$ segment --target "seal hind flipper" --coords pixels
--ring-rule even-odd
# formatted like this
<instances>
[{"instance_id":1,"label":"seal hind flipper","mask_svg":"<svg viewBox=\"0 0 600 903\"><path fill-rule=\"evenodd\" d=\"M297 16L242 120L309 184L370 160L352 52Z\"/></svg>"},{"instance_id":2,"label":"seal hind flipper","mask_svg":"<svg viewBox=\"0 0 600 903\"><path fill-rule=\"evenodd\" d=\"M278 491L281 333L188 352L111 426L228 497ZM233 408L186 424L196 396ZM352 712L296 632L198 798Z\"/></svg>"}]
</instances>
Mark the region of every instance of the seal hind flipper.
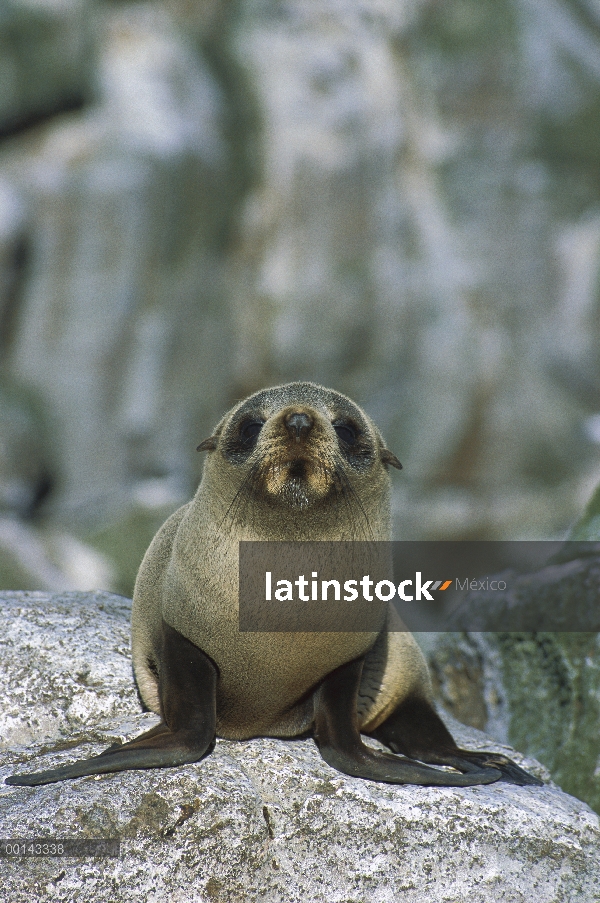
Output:
<instances>
[{"instance_id":1,"label":"seal hind flipper","mask_svg":"<svg viewBox=\"0 0 600 903\"><path fill-rule=\"evenodd\" d=\"M394 751L426 763L437 765L449 765L461 771L474 774L480 769L492 768L500 772L499 780L521 786L542 786L543 782L527 772L505 756L490 752L476 752L459 748L429 701L415 697L404 700L378 728L370 734Z\"/></svg>"},{"instance_id":2,"label":"seal hind flipper","mask_svg":"<svg viewBox=\"0 0 600 903\"><path fill-rule=\"evenodd\" d=\"M124 744L114 744L101 754L74 764L36 773L11 776L4 782L11 785L35 786L83 776L128 770L181 765L199 761L213 748L216 729L216 690L218 671L211 659L163 620L161 666L159 681L162 721L157 725L137 738Z\"/></svg>"},{"instance_id":3,"label":"seal hind flipper","mask_svg":"<svg viewBox=\"0 0 600 903\"><path fill-rule=\"evenodd\" d=\"M492 783L500 779L502 773L495 767L477 766L467 761L457 766L461 773L440 771L413 759L374 750L364 745L359 733L357 710L357 699L364 659L358 659L342 666L327 676L317 692L314 725L314 735L321 754L327 763L339 771L349 775L387 783L448 786L467 786ZM438 764L453 764L448 762Z\"/></svg>"}]
</instances>

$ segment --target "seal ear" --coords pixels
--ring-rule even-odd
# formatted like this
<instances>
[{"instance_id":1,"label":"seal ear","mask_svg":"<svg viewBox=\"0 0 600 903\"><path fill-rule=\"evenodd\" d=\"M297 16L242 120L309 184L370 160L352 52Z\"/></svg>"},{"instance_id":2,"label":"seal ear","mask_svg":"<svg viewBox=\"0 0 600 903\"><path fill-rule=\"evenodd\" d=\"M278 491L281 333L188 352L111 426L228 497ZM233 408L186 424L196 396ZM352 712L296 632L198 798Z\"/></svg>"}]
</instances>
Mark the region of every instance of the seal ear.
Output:
<instances>
[{"instance_id":1,"label":"seal ear","mask_svg":"<svg viewBox=\"0 0 600 903\"><path fill-rule=\"evenodd\" d=\"M381 460L384 465L390 465L398 469L402 469L402 465L396 456L390 451L386 448L382 448L381 453Z\"/></svg>"},{"instance_id":2,"label":"seal ear","mask_svg":"<svg viewBox=\"0 0 600 903\"><path fill-rule=\"evenodd\" d=\"M197 447L196 451L211 451L216 449L218 441L218 435L214 435L202 441Z\"/></svg>"}]
</instances>

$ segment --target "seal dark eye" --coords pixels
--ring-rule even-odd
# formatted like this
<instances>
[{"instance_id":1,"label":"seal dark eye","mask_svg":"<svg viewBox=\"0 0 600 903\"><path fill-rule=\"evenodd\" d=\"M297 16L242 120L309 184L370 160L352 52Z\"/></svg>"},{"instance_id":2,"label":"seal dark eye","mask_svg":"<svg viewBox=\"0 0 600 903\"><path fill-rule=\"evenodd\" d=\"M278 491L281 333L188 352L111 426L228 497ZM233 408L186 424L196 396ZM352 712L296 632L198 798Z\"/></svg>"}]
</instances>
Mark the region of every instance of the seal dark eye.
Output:
<instances>
[{"instance_id":1,"label":"seal dark eye","mask_svg":"<svg viewBox=\"0 0 600 903\"><path fill-rule=\"evenodd\" d=\"M244 421L240 426L239 435L241 443L246 450L252 448L256 443L259 434L265 421L253 419L253 420Z\"/></svg>"},{"instance_id":2,"label":"seal dark eye","mask_svg":"<svg viewBox=\"0 0 600 903\"><path fill-rule=\"evenodd\" d=\"M334 429L339 442L339 450L349 465L357 470L364 470L372 464L374 452L373 444L367 432L353 419L341 417L331 423Z\"/></svg>"},{"instance_id":3,"label":"seal dark eye","mask_svg":"<svg viewBox=\"0 0 600 903\"><path fill-rule=\"evenodd\" d=\"M341 423L339 424L334 424L335 431L339 439L347 446L352 446L356 443L357 437L357 431L350 423Z\"/></svg>"}]
</instances>

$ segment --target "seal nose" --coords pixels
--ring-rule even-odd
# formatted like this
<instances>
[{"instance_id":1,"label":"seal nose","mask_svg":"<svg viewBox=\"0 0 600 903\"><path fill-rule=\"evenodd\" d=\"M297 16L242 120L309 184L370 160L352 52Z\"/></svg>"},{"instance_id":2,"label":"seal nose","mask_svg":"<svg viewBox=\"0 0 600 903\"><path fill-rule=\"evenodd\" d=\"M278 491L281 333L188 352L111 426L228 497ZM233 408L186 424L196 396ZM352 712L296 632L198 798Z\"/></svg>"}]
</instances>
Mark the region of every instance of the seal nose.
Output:
<instances>
[{"instance_id":1,"label":"seal nose","mask_svg":"<svg viewBox=\"0 0 600 903\"><path fill-rule=\"evenodd\" d=\"M292 412L285 417L285 425L288 432L297 442L306 437L313 425L313 421L310 416L303 412Z\"/></svg>"}]
</instances>

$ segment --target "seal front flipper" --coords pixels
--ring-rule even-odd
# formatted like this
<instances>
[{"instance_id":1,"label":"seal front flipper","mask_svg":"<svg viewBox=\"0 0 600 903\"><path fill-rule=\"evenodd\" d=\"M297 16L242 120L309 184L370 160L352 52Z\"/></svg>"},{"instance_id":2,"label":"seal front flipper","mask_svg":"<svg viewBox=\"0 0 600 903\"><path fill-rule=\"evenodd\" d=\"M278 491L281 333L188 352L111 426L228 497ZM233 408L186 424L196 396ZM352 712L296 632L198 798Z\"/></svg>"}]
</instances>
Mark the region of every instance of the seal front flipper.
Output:
<instances>
[{"instance_id":1,"label":"seal front flipper","mask_svg":"<svg viewBox=\"0 0 600 903\"><path fill-rule=\"evenodd\" d=\"M476 752L459 748L437 713L426 699L413 697L404 700L378 728L372 732L373 736L394 751L430 764L441 765L449 765L462 771L475 774L478 770L492 768L500 772L499 780L521 786L543 786L543 782L527 772L505 756L490 752Z\"/></svg>"},{"instance_id":2,"label":"seal front flipper","mask_svg":"<svg viewBox=\"0 0 600 903\"><path fill-rule=\"evenodd\" d=\"M180 765L200 761L213 747L216 729L216 691L218 672L212 660L181 634L162 621L162 627L159 687L162 721L152 729L133 740L121 745L113 745L97 756L65 766L37 773L11 776L4 782L11 785L35 786L83 776L128 770Z\"/></svg>"},{"instance_id":3,"label":"seal front flipper","mask_svg":"<svg viewBox=\"0 0 600 903\"><path fill-rule=\"evenodd\" d=\"M360 736L357 711L357 699L364 659L358 659L342 666L327 676L317 692L315 701L314 736L322 756L329 765L346 774L375 781L403 784L450 786L467 786L492 783L500 779L502 773L494 767L478 767L468 762L456 766L464 773L446 772L430 767L412 759L374 750L364 745Z\"/></svg>"}]
</instances>

